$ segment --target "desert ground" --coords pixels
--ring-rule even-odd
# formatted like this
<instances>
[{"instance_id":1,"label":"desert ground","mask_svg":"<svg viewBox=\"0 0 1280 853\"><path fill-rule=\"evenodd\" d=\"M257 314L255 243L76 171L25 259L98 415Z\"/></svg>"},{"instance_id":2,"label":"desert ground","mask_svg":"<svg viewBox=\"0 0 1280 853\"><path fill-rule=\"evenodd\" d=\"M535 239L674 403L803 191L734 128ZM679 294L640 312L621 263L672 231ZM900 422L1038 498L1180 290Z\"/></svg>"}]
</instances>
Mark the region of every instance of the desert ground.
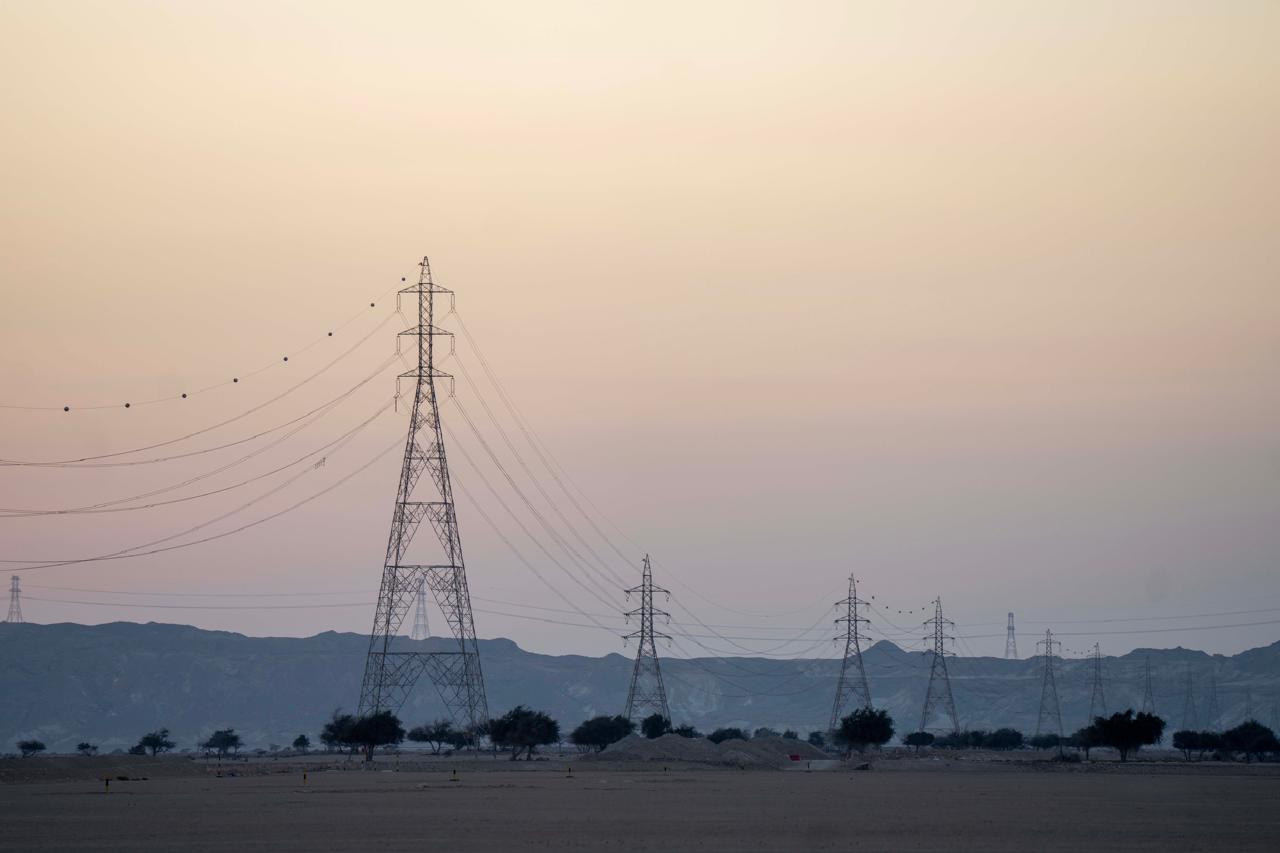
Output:
<instances>
[{"instance_id":1,"label":"desert ground","mask_svg":"<svg viewBox=\"0 0 1280 853\"><path fill-rule=\"evenodd\" d=\"M928 851L1275 850L1280 830L1280 765L1180 765L1175 762L1083 765L914 758L876 761L869 772L844 763L819 771L752 770L585 761L575 756L525 763L469 758L402 761L382 757L373 767L317 756L310 759L213 764L181 757L8 759L0 763L0 850L174 851L271 850L489 851L534 850L672 851L895 850Z\"/></svg>"}]
</instances>

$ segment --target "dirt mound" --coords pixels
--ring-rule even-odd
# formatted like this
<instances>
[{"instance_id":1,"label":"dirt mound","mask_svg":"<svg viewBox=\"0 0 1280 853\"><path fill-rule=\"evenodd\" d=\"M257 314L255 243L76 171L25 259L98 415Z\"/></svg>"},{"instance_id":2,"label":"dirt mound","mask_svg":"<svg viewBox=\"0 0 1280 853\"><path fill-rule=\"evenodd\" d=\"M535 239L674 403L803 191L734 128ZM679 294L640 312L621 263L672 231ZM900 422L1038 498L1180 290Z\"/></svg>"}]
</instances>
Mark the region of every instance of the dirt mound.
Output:
<instances>
[{"instance_id":1,"label":"dirt mound","mask_svg":"<svg viewBox=\"0 0 1280 853\"><path fill-rule=\"evenodd\" d=\"M699 763L756 768L777 767L792 760L791 755L799 756L799 760L825 759L826 755L811 745L804 742L776 737L761 737L750 741L730 740L717 745L704 738L685 738L671 733L652 740L633 734L616 742L594 757L598 760L611 761L651 761Z\"/></svg>"}]
</instances>

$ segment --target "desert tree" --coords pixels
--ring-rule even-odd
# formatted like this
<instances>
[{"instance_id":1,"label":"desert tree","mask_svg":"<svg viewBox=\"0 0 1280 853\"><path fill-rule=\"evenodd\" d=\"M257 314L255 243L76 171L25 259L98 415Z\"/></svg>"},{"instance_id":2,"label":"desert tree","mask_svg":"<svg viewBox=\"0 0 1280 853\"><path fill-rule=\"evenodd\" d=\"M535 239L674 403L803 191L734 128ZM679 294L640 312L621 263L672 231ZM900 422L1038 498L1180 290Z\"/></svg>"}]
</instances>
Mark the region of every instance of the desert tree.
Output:
<instances>
[{"instance_id":1,"label":"desert tree","mask_svg":"<svg viewBox=\"0 0 1280 853\"><path fill-rule=\"evenodd\" d=\"M982 744L984 748L995 750L1010 750L1022 747L1025 739L1023 733L1015 729L1007 727L1002 727L989 733Z\"/></svg>"},{"instance_id":2,"label":"desert tree","mask_svg":"<svg viewBox=\"0 0 1280 853\"><path fill-rule=\"evenodd\" d=\"M703 734L693 726L685 724L674 728L670 732L681 737L693 739L702 738Z\"/></svg>"},{"instance_id":3,"label":"desert tree","mask_svg":"<svg viewBox=\"0 0 1280 853\"><path fill-rule=\"evenodd\" d=\"M743 729L736 727L722 727L716 729L707 736L710 741L717 744L734 739L748 740L750 738Z\"/></svg>"},{"instance_id":4,"label":"desert tree","mask_svg":"<svg viewBox=\"0 0 1280 853\"><path fill-rule=\"evenodd\" d=\"M493 744L512 749L511 760L517 760L523 752L526 756L526 760L531 760L537 746L556 743L560 740L560 730L558 722L545 713L526 708L522 705L518 705L500 717L490 720L488 734Z\"/></svg>"},{"instance_id":5,"label":"desert tree","mask_svg":"<svg viewBox=\"0 0 1280 853\"><path fill-rule=\"evenodd\" d=\"M402 743L405 738L405 731L399 719L391 711L385 710L380 712L356 718L349 734L352 743L359 745L364 751L366 761L371 761L374 752L378 747Z\"/></svg>"},{"instance_id":6,"label":"desert tree","mask_svg":"<svg viewBox=\"0 0 1280 853\"><path fill-rule=\"evenodd\" d=\"M792 740L799 740L798 732L794 730L790 729L783 730L782 737L783 739Z\"/></svg>"},{"instance_id":7,"label":"desert tree","mask_svg":"<svg viewBox=\"0 0 1280 853\"><path fill-rule=\"evenodd\" d=\"M1078 730L1067 739L1066 745L1083 752L1086 762L1090 759L1091 749L1105 745L1102 741L1101 731L1095 722Z\"/></svg>"},{"instance_id":8,"label":"desert tree","mask_svg":"<svg viewBox=\"0 0 1280 853\"><path fill-rule=\"evenodd\" d=\"M237 752L243 745L241 738L232 727L221 730L215 730L208 739L198 745L203 750L207 753L215 753L220 759L225 758L228 753Z\"/></svg>"},{"instance_id":9,"label":"desert tree","mask_svg":"<svg viewBox=\"0 0 1280 853\"><path fill-rule=\"evenodd\" d=\"M666 717L659 713L654 713L643 720L640 725L641 731L646 738L653 739L658 738L672 730L671 721Z\"/></svg>"},{"instance_id":10,"label":"desert tree","mask_svg":"<svg viewBox=\"0 0 1280 853\"><path fill-rule=\"evenodd\" d=\"M903 739L903 743L914 748L917 755L922 747L932 745L935 740L935 736L931 733L924 731L918 731L907 734Z\"/></svg>"},{"instance_id":11,"label":"desert tree","mask_svg":"<svg viewBox=\"0 0 1280 853\"><path fill-rule=\"evenodd\" d=\"M601 751L611 744L624 738L633 732L635 724L622 715L612 716L602 715L582 722L570 735L570 742L581 749Z\"/></svg>"},{"instance_id":12,"label":"desert tree","mask_svg":"<svg viewBox=\"0 0 1280 853\"><path fill-rule=\"evenodd\" d=\"M1062 739L1057 733L1046 733L1032 736L1027 742L1033 749L1042 750L1060 748L1062 744Z\"/></svg>"},{"instance_id":13,"label":"desert tree","mask_svg":"<svg viewBox=\"0 0 1280 853\"><path fill-rule=\"evenodd\" d=\"M352 736L357 719L354 715L342 713L340 709L335 709L330 719L323 727L319 737L321 742L328 751L343 750L349 750L353 753L357 743Z\"/></svg>"},{"instance_id":14,"label":"desert tree","mask_svg":"<svg viewBox=\"0 0 1280 853\"><path fill-rule=\"evenodd\" d=\"M439 754L445 745L457 742L459 734L449 720L441 718L425 725L415 727L408 732L407 739L414 742L427 743L431 748L433 754Z\"/></svg>"},{"instance_id":15,"label":"desert tree","mask_svg":"<svg viewBox=\"0 0 1280 853\"><path fill-rule=\"evenodd\" d=\"M1222 745L1224 749L1243 754L1247 764L1254 756L1260 761L1266 753L1280 753L1280 743L1271 729L1254 720L1249 720L1233 728L1223 732L1221 736Z\"/></svg>"},{"instance_id":16,"label":"desert tree","mask_svg":"<svg viewBox=\"0 0 1280 853\"><path fill-rule=\"evenodd\" d=\"M309 737L305 734L300 734L292 741L292 748L296 751L306 754L311 745Z\"/></svg>"},{"instance_id":17,"label":"desert tree","mask_svg":"<svg viewBox=\"0 0 1280 853\"><path fill-rule=\"evenodd\" d=\"M85 756L91 756L97 753L99 749L97 745L87 742L80 742L77 746L77 752Z\"/></svg>"},{"instance_id":18,"label":"desert tree","mask_svg":"<svg viewBox=\"0 0 1280 853\"><path fill-rule=\"evenodd\" d=\"M1142 746L1156 744L1163 735L1165 721L1157 716L1144 712L1135 713L1130 709L1123 712L1118 712L1108 717L1098 717L1094 722L1092 728L1097 728L1099 745L1114 748L1118 751L1122 762L1127 761L1129 753L1136 753Z\"/></svg>"},{"instance_id":19,"label":"desert tree","mask_svg":"<svg viewBox=\"0 0 1280 853\"><path fill-rule=\"evenodd\" d=\"M16 744L23 758L26 758L46 750L46 746L43 742L33 739L18 741Z\"/></svg>"},{"instance_id":20,"label":"desert tree","mask_svg":"<svg viewBox=\"0 0 1280 853\"><path fill-rule=\"evenodd\" d=\"M171 750L177 745L169 738L169 729L163 728L156 731L150 732L141 737L135 749L140 747L141 751L133 754L149 753L153 757Z\"/></svg>"},{"instance_id":21,"label":"desert tree","mask_svg":"<svg viewBox=\"0 0 1280 853\"><path fill-rule=\"evenodd\" d=\"M826 745L826 735L821 731L816 730L810 732L806 739L809 744L818 748L824 748Z\"/></svg>"},{"instance_id":22,"label":"desert tree","mask_svg":"<svg viewBox=\"0 0 1280 853\"><path fill-rule=\"evenodd\" d=\"M862 754L868 746L879 747L890 740L894 733L894 723L886 710L863 707L842 718L834 733L835 741L850 750L855 750Z\"/></svg>"},{"instance_id":23,"label":"desert tree","mask_svg":"<svg viewBox=\"0 0 1280 853\"><path fill-rule=\"evenodd\" d=\"M770 727L764 726L766 727L759 727L755 729L752 735L753 738L770 737L778 737L779 733Z\"/></svg>"}]
</instances>

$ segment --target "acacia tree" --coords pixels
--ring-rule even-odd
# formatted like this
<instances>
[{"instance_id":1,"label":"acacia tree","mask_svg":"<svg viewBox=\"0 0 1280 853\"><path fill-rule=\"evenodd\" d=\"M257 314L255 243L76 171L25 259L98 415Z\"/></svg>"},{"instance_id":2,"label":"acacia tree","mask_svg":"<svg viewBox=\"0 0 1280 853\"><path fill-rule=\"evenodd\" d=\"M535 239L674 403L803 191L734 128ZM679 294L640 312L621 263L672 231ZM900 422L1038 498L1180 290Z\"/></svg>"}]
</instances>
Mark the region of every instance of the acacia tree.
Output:
<instances>
[{"instance_id":1,"label":"acacia tree","mask_svg":"<svg viewBox=\"0 0 1280 853\"><path fill-rule=\"evenodd\" d=\"M357 719L354 715L341 713L340 709L335 709L330 719L324 726L320 735L320 739L328 751L347 749L353 753L357 744L353 737L354 729Z\"/></svg>"},{"instance_id":2,"label":"acacia tree","mask_svg":"<svg viewBox=\"0 0 1280 853\"><path fill-rule=\"evenodd\" d=\"M841 719L840 724L833 734L836 742L860 753L864 752L868 746L880 746L892 739L894 732L894 725L892 719L885 710L866 707L857 710Z\"/></svg>"},{"instance_id":3,"label":"acacia tree","mask_svg":"<svg viewBox=\"0 0 1280 853\"><path fill-rule=\"evenodd\" d=\"M647 739L655 739L671 731L671 721L666 717L659 713L654 713L643 720L640 725L641 731Z\"/></svg>"},{"instance_id":4,"label":"acacia tree","mask_svg":"<svg viewBox=\"0 0 1280 853\"><path fill-rule=\"evenodd\" d=\"M612 716L602 715L582 722L570 735L570 741L575 745L585 750L593 749L601 751L611 744L617 742L633 732L635 724L622 715Z\"/></svg>"},{"instance_id":5,"label":"acacia tree","mask_svg":"<svg viewBox=\"0 0 1280 853\"><path fill-rule=\"evenodd\" d=\"M383 711L357 718L348 735L351 742L362 747L367 761L372 761L373 752L377 747L401 743L405 738L405 731L399 719L390 711Z\"/></svg>"},{"instance_id":6,"label":"acacia tree","mask_svg":"<svg viewBox=\"0 0 1280 853\"><path fill-rule=\"evenodd\" d=\"M451 721L442 718L425 725L415 727L408 732L407 737L409 741L428 743L431 747L433 754L439 754L444 745L457 742L460 734L453 726Z\"/></svg>"},{"instance_id":7,"label":"acacia tree","mask_svg":"<svg viewBox=\"0 0 1280 853\"><path fill-rule=\"evenodd\" d=\"M18 741L16 745L24 758L29 757L39 752L46 750L46 745L38 740L33 739Z\"/></svg>"},{"instance_id":8,"label":"acacia tree","mask_svg":"<svg viewBox=\"0 0 1280 853\"><path fill-rule=\"evenodd\" d=\"M94 744L86 742L82 742L77 745L77 750L81 755L88 756L92 756L98 752L98 746Z\"/></svg>"},{"instance_id":9,"label":"acacia tree","mask_svg":"<svg viewBox=\"0 0 1280 853\"><path fill-rule=\"evenodd\" d=\"M1115 748L1120 753L1121 761L1126 761L1130 752L1136 753L1142 746L1156 743L1162 736L1165 726L1164 720L1152 714L1141 712L1135 715L1132 709L1122 712L1118 712L1108 717L1098 717L1091 728L1097 729L1099 745Z\"/></svg>"},{"instance_id":10,"label":"acacia tree","mask_svg":"<svg viewBox=\"0 0 1280 853\"><path fill-rule=\"evenodd\" d=\"M702 733L694 727L686 724L673 728L670 732L681 737L693 739L703 737Z\"/></svg>"},{"instance_id":11,"label":"acacia tree","mask_svg":"<svg viewBox=\"0 0 1280 853\"><path fill-rule=\"evenodd\" d=\"M706 737L712 742L718 744L728 740L735 739L748 740L749 738L746 732L737 727L722 727L715 730Z\"/></svg>"},{"instance_id":12,"label":"acacia tree","mask_svg":"<svg viewBox=\"0 0 1280 853\"><path fill-rule=\"evenodd\" d=\"M219 758L225 758L228 752L237 752L242 745L242 738L231 728L221 730L217 730L205 741L199 744L200 748L208 752L216 753Z\"/></svg>"},{"instance_id":13,"label":"acacia tree","mask_svg":"<svg viewBox=\"0 0 1280 853\"><path fill-rule=\"evenodd\" d=\"M903 744L914 747L916 754L918 754L922 746L928 746L934 743L935 737L933 734L925 731L918 731L906 735L903 739Z\"/></svg>"},{"instance_id":14,"label":"acacia tree","mask_svg":"<svg viewBox=\"0 0 1280 853\"><path fill-rule=\"evenodd\" d=\"M1270 752L1280 752L1280 743L1271 729L1254 720L1250 720L1222 733L1221 738L1222 747L1233 752L1243 753L1247 764L1253 756L1261 760L1264 754Z\"/></svg>"},{"instance_id":15,"label":"acacia tree","mask_svg":"<svg viewBox=\"0 0 1280 853\"><path fill-rule=\"evenodd\" d=\"M511 748L512 752L511 760L517 760L523 751L526 755L526 760L531 760L537 746L558 742L560 735L559 724L546 713L525 708L522 704L517 706L502 716L490 721L488 734L493 744Z\"/></svg>"},{"instance_id":16,"label":"acacia tree","mask_svg":"<svg viewBox=\"0 0 1280 853\"><path fill-rule=\"evenodd\" d=\"M1067 745L1082 751L1087 762L1090 757L1090 752L1092 748L1103 746L1101 731L1096 722L1080 729L1068 739Z\"/></svg>"},{"instance_id":17,"label":"acacia tree","mask_svg":"<svg viewBox=\"0 0 1280 853\"><path fill-rule=\"evenodd\" d=\"M171 750L177 745L169 737L169 731L166 727L162 729L145 734L133 749L138 750L137 754L149 753L153 757Z\"/></svg>"},{"instance_id":18,"label":"acacia tree","mask_svg":"<svg viewBox=\"0 0 1280 853\"><path fill-rule=\"evenodd\" d=\"M311 744L307 734L301 734L296 737L292 743L292 748L297 751L306 754Z\"/></svg>"}]
</instances>

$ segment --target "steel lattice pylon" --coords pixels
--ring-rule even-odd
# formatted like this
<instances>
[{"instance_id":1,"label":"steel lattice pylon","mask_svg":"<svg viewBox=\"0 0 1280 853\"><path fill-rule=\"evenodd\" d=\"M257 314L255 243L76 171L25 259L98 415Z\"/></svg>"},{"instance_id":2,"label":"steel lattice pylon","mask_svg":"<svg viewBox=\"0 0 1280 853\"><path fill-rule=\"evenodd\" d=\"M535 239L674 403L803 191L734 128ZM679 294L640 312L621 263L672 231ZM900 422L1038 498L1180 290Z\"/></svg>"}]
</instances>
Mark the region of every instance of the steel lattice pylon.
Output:
<instances>
[{"instance_id":1,"label":"steel lattice pylon","mask_svg":"<svg viewBox=\"0 0 1280 853\"><path fill-rule=\"evenodd\" d=\"M428 639L430 635L428 619L425 583L420 583L417 589L414 622L410 635L411 639L418 641Z\"/></svg>"},{"instance_id":2,"label":"steel lattice pylon","mask_svg":"<svg viewBox=\"0 0 1280 853\"><path fill-rule=\"evenodd\" d=\"M1037 652L1042 644L1045 649L1042 666L1042 691L1035 735L1038 736L1045 732L1046 719L1054 725L1054 733L1062 738L1063 730L1058 692L1057 693L1054 657L1054 645L1061 647L1061 642L1053 639L1051 630L1046 630L1045 639L1037 642Z\"/></svg>"},{"instance_id":3,"label":"steel lattice pylon","mask_svg":"<svg viewBox=\"0 0 1280 853\"><path fill-rule=\"evenodd\" d=\"M1141 712L1151 714L1155 714L1155 706L1153 694L1152 679L1152 672L1149 654L1145 660L1145 678L1144 691Z\"/></svg>"},{"instance_id":4,"label":"steel lattice pylon","mask_svg":"<svg viewBox=\"0 0 1280 853\"><path fill-rule=\"evenodd\" d=\"M643 558L642 585L625 591L629 600L633 593L640 597L640 607L626 613L626 617L639 616L640 622L638 630L624 636L624 640L637 638L639 642L634 667L623 716L629 720L642 719L656 712L669 721L671 718L656 648L656 637L670 639L667 635L656 632L654 628L654 615L669 617L668 613L654 608L653 599L655 592L670 595L668 590L654 586L649 556Z\"/></svg>"},{"instance_id":5,"label":"steel lattice pylon","mask_svg":"<svg viewBox=\"0 0 1280 853\"><path fill-rule=\"evenodd\" d=\"M397 379L414 379L413 400L403 465L399 483L359 705L360 714L399 710L422 672L432 680L455 724L475 730L489 719L473 617L442 434L435 379L451 377L435 368L434 338L451 334L435 326L435 294L453 294L433 282L428 259L423 257L419 282L398 292L417 297L417 325L399 334L417 341L417 366ZM409 608L423 584L430 590L448 625L457 649L425 652L398 649L396 641ZM439 539L438 563L406 563L406 554L424 518ZM430 487L418 488L424 472Z\"/></svg>"},{"instance_id":6,"label":"steel lattice pylon","mask_svg":"<svg viewBox=\"0 0 1280 853\"><path fill-rule=\"evenodd\" d=\"M845 646L840 673L838 678L829 728L833 733L839 726L842 712L849 706L853 709L870 708L872 704L868 681L861 652L859 627L860 623L869 623L867 619L858 615L858 606L865 603L856 596L856 579L850 575L848 597L836 605L845 604L845 615L835 620L836 624L845 623L845 634L835 640L844 639ZM848 701L850 696L855 700L851 705Z\"/></svg>"},{"instance_id":7,"label":"steel lattice pylon","mask_svg":"<svg viewBox=\"0 0 1280 853\"><path fill-rule=\"evenodd\" d=\"M20 600L21 599L20 580L20 575L11 575L10 600L7 617L5 621L9 623L19 623L23 622Z\"/></svg>"},{"instance_id":8,"label":"steel lattice pylon","mask_svg":"<svg viewBox=\"0 0 1280 853\"><path fill-rule=\"evenodd\" d=\"M1085 725L1091 725L1097 717L1106 715L1106 703L1103 676L1102 659L1099 643L1095 643L1091 656L1093 661L1093 683L1091 695L1089 716Z\"/></svg>"},{"instance_id":9,"label":"steel lattice pylon","mask_svg":"<svg viewBox=\"0 0 1280 853\"><path fill-rule=\"evenodd\" d=\"M1014 616L1014 612L1009 612L1008 617L1005 656L1006 659L1017 659L1018 657L1016 642Z\"/></svg>"},{"instance_id":10,"label":"steel lattice pylon","mask_svg":"<svg viewBox=\"0 0 1280 853\"><path fill-rule=\"evenodd\" d=\"M1199 731L1199 723L1193 688L1194 684L1190 664L1187 664L1184 703L1182 715L1182 730Z\"/></svg>"},{"instance_id":11,"label":"steel lattice pylon","mask_svg":"<svg viewBox=\"0 0 1280 853\"><path fill-rule=\"evenodd\" d=\"M946 633L946 628L955 626L952 621L944 619L940 597L935 602L935 617L923 623L926 628L932 626L932 635L923 639L933 642L930 676L926 692L921 718L920 731L927 731L928 724L939 704L950 720L952 733L959 733L960 727L946 663L946 641L955 639Z\"/></svg>"}]
</instances>

